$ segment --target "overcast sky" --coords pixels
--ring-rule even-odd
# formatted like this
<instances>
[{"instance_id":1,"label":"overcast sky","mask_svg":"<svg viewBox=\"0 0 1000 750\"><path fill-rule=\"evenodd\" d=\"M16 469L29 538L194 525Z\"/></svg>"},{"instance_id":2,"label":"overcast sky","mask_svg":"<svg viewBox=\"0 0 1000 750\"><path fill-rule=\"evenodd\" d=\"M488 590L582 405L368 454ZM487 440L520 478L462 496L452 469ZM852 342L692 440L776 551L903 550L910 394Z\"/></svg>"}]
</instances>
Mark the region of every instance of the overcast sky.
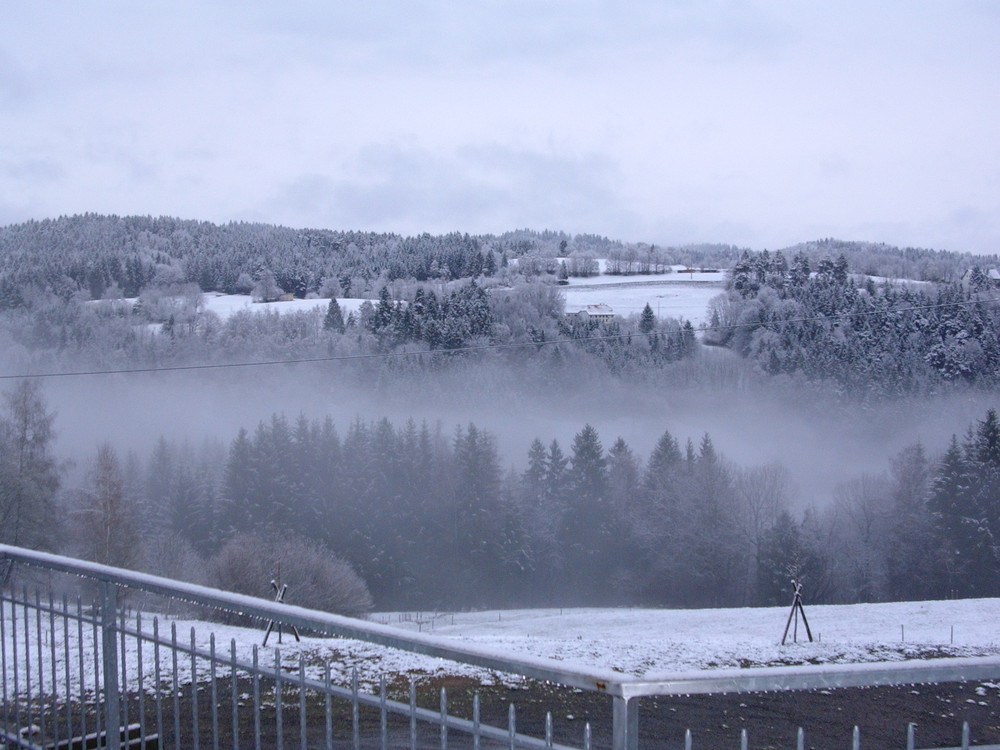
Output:
<instances>
[{"instance_id":1,"label":"overcast sky","mask_svg":"<svg viewBox=\"0 0 1000 750\"><path fill-rule=\"evenodd\" d=\"M560 229L656 243L727 242L761 249L829 236L977 252L1000 253L1000 2L959 0L811 3L544 0L239 2L4 0L0 13L0 224L84 212L167 215L216 221L253 220L297 226L420 232L497 232L520 227Z\"/></svg>"}]
</instances>

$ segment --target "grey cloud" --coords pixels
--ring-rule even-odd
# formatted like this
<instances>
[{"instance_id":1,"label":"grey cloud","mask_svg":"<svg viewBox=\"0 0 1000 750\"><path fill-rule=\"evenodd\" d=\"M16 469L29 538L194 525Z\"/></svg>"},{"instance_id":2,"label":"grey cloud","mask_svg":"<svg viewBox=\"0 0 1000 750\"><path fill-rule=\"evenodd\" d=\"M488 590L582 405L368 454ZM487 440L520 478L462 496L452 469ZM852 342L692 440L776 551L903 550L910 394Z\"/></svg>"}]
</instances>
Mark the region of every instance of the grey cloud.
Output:
<instances>
[{"instance_id":1,"label":"grey cloud","mask_svg":"<svg viewBox=\"0 0 1000 750\"><path fill-rule=\"evenodd\" d=\"M35 184L51 183L64 176L65 171L61 165L48 159L26 158L28 159L13 159L0 161L0 175L8 179Z\"/></svg>"},{"instance_id":2,"label":"grey cloud","mask_svg":"<svg viewBox=\"0 0 1000 750\"><path fill-rule=\"evenodd\" d=\"M750 5L725 2L665 2L650 0L625 4L599 1L559 0L541 3L531 0L487 0L466 4L432 0L401 0L366 5L313 3L298 6L293 13L283 6L263 5L240 20L256 33L277 40L277 44L310 40L314 52L341 57L351 54L359 64L379 68L483 65L538 64L602 68L617 65L621 59L651 53L662 55L676 52L678 47L726 58L773 53L786 45L792 36L780 18Z\"/></svg>"},{"instance_id":3,"label":"grey cloud","mask_svg":"<svg viewBox=\"0 0 1000 750\"><path fill-rule=\"evenodd\" d=\"M31 96L31 90L26 76L11 56L0 49L0 109L9 110L26 102Z\"/></svg>"},{"instance_id":4,"label":"grey cloud","mask_svg":"<svg viewBox=\"0 0 1000 750\"><path fill-rule=\"evenodd\" d=\"M367 228L418 231L450 230L489 231L521 226L548 227L563 226L579 231L597 231L602 227L617 228L628 221L628 212L619 207L612 187L617 175L610 163L599 157L578 158L495 146L470 146L442 156L419 149L405 149L395 146L374 146L364 149L351 163L346 174L338 176L304 174L286 186L276 201L276 211L293 216L328 216L330 226L359 225Z\"/></svg>"}]
</instances>

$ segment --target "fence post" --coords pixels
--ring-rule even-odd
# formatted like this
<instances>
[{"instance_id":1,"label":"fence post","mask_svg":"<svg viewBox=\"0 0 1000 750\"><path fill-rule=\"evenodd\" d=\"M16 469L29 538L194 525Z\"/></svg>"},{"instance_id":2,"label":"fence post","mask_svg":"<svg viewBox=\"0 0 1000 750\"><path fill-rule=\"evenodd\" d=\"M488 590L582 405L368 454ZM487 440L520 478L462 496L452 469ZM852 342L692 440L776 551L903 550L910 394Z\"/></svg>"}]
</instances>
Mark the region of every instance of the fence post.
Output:
<instances>
[{"instance_id":1,"label":"fence post","mask_svg":"<svg viewBox=\"0 0 1000 750\"><path fill-rule=\"evenodd\" d=\"M118 594L116 585L109 580L101 580L100 585L103 675L105 706L105 736L107 750L120 750L121 738L121 722L119 696L119 675L117 627Z\"/></svg>"},{"instance_id":2,"label":"fence post","mask_svg":"<svg viewBox=\"0 0 1000 750\"><path fill-rule=\"evenodd\" d=\"M627 698L615 696L613 700L613 750L638 750L638 698Z\"/></svg>"}]
</instances>

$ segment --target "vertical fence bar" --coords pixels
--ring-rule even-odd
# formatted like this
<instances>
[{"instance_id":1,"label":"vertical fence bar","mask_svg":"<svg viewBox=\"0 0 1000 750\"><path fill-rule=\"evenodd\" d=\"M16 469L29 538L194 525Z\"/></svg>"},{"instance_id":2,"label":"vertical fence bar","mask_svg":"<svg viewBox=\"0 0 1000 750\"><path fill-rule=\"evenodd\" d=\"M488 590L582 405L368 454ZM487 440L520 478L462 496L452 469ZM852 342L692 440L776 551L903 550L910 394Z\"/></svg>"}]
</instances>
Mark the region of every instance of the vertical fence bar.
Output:
<instances>
[{"instance_id":1,"label":"vertical fence bar","mask_svg":"<svg viewBox=\"0 0 1000 750\"><path fill-rule=\"evenodd\" d=\"M386 681L384 675L380 677L379 690L380 735L380 745L383 750L388 750L388 720L386 686Z\"/></svg>"},{"instance_id":2,"label":"vertical fence bar","mask_svg":"<svg viewBox=\"0 0 1000 750\"><path fill-rule=\"evenodd\" d=\"M480 712L481 712L480 697L478 691L473 698L473 750L480 750L481 740L481 719Z\"/></svg>"},{"instance_id":3,"label":"vertical fence bar","mask_svg":"<svg viewBox=\"0 0 1000 750\"><path fill-rule=\"evenodd\" d=\"M72 738L71 663L71 653L69 639L69 608L67 595L63 593L62 598L62 607L63 621L62 628L64 652L64 662L65 706L64 705L65 716L66 740Z\"/></svg>"},{"instance_id":4,"label":"vertical fence bar","mask_svg":"<svg viewBox=\"0 0 1000 750\"><path fill-rule=\"evenodd\" d=\"M333 732L331 690L331 674L329 661L324 661L324 720L325 744L326 750L333 750Z\"/></svg>"},{"instance_id":5,"label":"vertical fence bar","mask_svg":"<svg viewBox=\"0 0 1000 750\"><path fill-rule=\"evenodd\" d=\"M516 712L514 704L510 702L508 712L508 736L509 750L515 750L516 742Z\"/></svg>"},{"instance_id":6,"label":"vertical fence bar","mask_svg":"<svg viewBox=\"0 0 1000 750\"><path fill-rule=\"evenodd\" d=\"M860 731L858 726L854 726L852 734L852 750L860 750Z\"/></svg>"},{"instance_id":7,"label":"vertical fence bar","mask_svg":"<svg viewBox=\"0 0 1000 750\"><path fill-rule=\"evenodd\" d=\"M275 656L274 665L274 694L276 733L276 747L280 750L284 748L283 737L283 687L281 671L281 665L280 648L275 647L274 652Z\"/></svg>"},{"instance_id":8,"label":"vertical fence bar","mask_svg":"<svg viewBox=\"0 0 1000 750\"><path fill-rule=\"evenodd\" d=\"M120 616L119 639L121 676L120 681L121 697L121 726L125 727L129 726L128 696L127 664L126 637L125 627L126 625L126 615L123 606Z\"/></svg>"},{"instance_id":9,"label":"vertical fence bar","mask_svg":"<svg viewBox=\"0 0 1000 750\"><path fill-rule=\"evenodd\" d=\"M915 750L915 725L912 721L907 724L906 745L907 750Z\"/></svg>"},{"instance_id":10,"label":"vertical fence bar","mask_svg":"<svg viewBox=\"0 0 1000 750\"><path fill-rule=\"evenodd\" d=\"M101 604L101 618L104 688L104 709L106 740L108 750L120 750L120 729L121 725L118 678L119 668L117 663L118 649L116 626L118 599L117 587L108 579L100 582Z\"/></svg>"},{"instance_id":11,"label":"vertical fence bar","mask_svg":"<svg viewBox=\"0 0 1000 750\"><path fill-rule=\"evenodd\" d=\"M260 700L259 657L259 652L256 643L253 647L252 656L253 676L252 674L253 697L253 709L255 750L261 750L261 723Z\"/></svg>"},{"instance_id":12,"label":"vertical fence bar","mask_svg":"<svg viewBox=\"0 0 1000 750\"><path fill-rule=\"evenodd\" d=\"M181 725L180 704L180 692L178 682L178 656L177 631L176 622L171 622L171 649L172 685L174 738L174 744L175 748L181 748L181 738L180 729Z\"/></svg>"},{"instance_id":13,"label":"vertical fence bar","mask_svg":"<svg viewBox=\"0 0 1000 750\"><path fill-rule=\"evenodd\" d=\"M191 747L195 750L199 750L200 744L199 711L198 699L199 695L197 671L196 640L195 628L192 626L190 630L190 645L191 651L190 655L191 705L191 718L192 734Z\"/></svg>"},{"instance_id":14,"label":"vertical fence bar","mask_svg":"<svg viewBox=\"0 0 1000 750\"><path fill-rule=\"evenodd\" d=\"M447 750L448 740L448 732L447 719L448 715L447 708L447 697L446 690L443 686L440 691L440 742L441 750Z\"/></svg>"},{"instance_id":15,"label":"vertical fence bar","mask_svg":"<svg viewBox=\"0 0 1000 750\"><path fill-rule=\"evenodd\" d=\"M95 600L92 606L91 629L91 643L93 655L94 708L95 712L94 731L99 733L104 725L103 721L101 675L102 651L98 618L100 609L99 600Z\"/></svg>"},{"instance_id":16,"label":"vertical fence bar","mask_svg":"<svg viewBox=\"0 0 1000 750\"><path fill-rule=\"evenodd\" d=\"M46 716L47 712L45 702L44 666L42 622L42 609L40 592L37 586L34 591L35 632L38 684L38 715L39 737L40 741L44 741L46 734Z\"/></svg>"},{"instance_id":17,"label":"vertical fence bar","mask_svg":"<svg viewBox=\"0 0 1000 750\"><path fill-rule=\"evenodd\" d=\"M746 728L742 728L740 734L740 746L741 750L748 750L748 733Z\"/></svg>"},{"instance_id":18,"label":"vertical fence bar","mask_svg":"<svg viewBox=\"0 0 1000 750\"><path fill-rule=\"evenodd\" d=\"M146 747L147 724L146 719L145 692L144 684L145 678L143 656L143 646L142 621L141 612L136 611L136 660L138 704L138 708L141 743L142 748Z\"/></svg>"},{"instance_id":19,"label":"vertical fence bar","mask_svg":"<svg viewBox=\"0 0 1000 750\"><path fill-rule=\"evenodd\" d=\"M615 696L613 700L612 709L612 718L613 746L614 750L638 750L638 699L630 699Z\"/></svg>"},{"instance_id":20,"label":"vertical fence bar","mask_svg":"<svg viewBox=\"0 0 1000 750\"><path fill-rule=\"evenodd\" d=\"M805 746L804 735L804 729L801 727L797 727L797 733L796 746L797 750L804 750Z\"/></svg>"},{"instance_id":21,"label":"vertical fence bar","mask_svg":"<svg viewBox=\"0 0 1000 750\"><path fill-rule=\"evenodd\" d=\"M30 728L33 724L32 696L31 681L31 656L30 623L27 586L22 586L22 599L24 634L25 666L25 691L27 718L26 724Z\"/></svg>"},{"instance_id":22,"label":"vertical fence bar","mask_svg":"<svg viewBox=\"0 0 1000 750\"><path fill-rule=\"evenodd\" d=\"M11 631L12 635L11 640L12 644L13 674L13 685L15 720L15 727L22 727L21 720L19 680L19 664L17 642L18 644L16 600L16 596L12 587L11 592Z\"/></svg>"},{"instance_id":23,"label":"vertical fence bar","mask_svg":"<svg viewBox=\"0 0 1000 750\"><path fill-rule=\"evenodd\" d=\"M230 644L230 663L231 685L231 718L232 746L233 750L239 750L239 711L238 694L237 671L237 651L235 638L232 638Z\"/></svg>"},{"instance_id":24,"label":"vertical fence bar","mask_svg":"<svg viewBox=\"0 0 1000 750\"><path fill-rule=\"evenodd\" d=\"M9 706L7 672L6 625L6 597L4 596L2 588L0 588L0 684L2 688L3 718L3 724L5 731L9 729Z\"/></svg>"},{"instance_id":25,"label":"vertical fence bar","mask_svg":"<svg viewBox=\"0 0 1000 750\"><path fill-rule=\"evenodd\" d=\"M214 632L210 634L210 702L211 710L212 742L213 750L219 750L218 698L217 689L216 658L216 647L215 636Z\"/></svg>"},{"instance_id":26,"label":"vertical fence bar","mask_svg":"<svg viewBox=\"0 0 1000 750\"><path fill-rule=\"evenodd\" d=\"M692 750L692 734L690 729L686 729L684 739L684 744L685 750Z\"/></svg>"},{"instance_id":27,"label":"vertical fence bar","mask_svg":"<svg viewBox=\"0 0 1000 750\"><path fill-rule=\"evenodd\" d=\"M551 711L547 711L545 721L545 744L547 748L552 748L553 744L553 720Z\"/></svg>"},{"instance_id":28,"label":"vertical fence bar","mask_svg":"<svg viewBox=\"0 0 1000 750\"><path fill-rule=\"evenodd\" d=\"M52 742L59 741L59 726L58 691L57 687L58 683L57 672L55 627L55 606L51 590L47 593L49 624L51 687L51 703L50 701L52 720Z\"/></svg>"},{"instance_id":29,"label":"vertical fence bar","mask_svg":"<svg viewBox=\"0 0 1000 750\"><path fill-rule=\"evenodd\" d=\"M307 719L306 696L306 680L304 658L300 651L299 658L299 723L300 745L301 750L307 750Z\"/></svg>"},{"instance_id":30,"label":"vertical fence bar","mask_svg":"<svg viewBox=\"0 0 1000 750\"><path fill-rule=\"evenodd\" d=\"M84 644L84 636L82 598L77 595L76 602L77 628L78 650L79 652L78 657L80 700L80 736L86 736L87 732L86 709L86 697L85 664L84 655L86 650Z\"/></svg>"},{"instance_id":31,"label":"vertical fence bar","mask_svg":"<svg viewBox=\"0 0 1000 750\"><path fill-rule=\"evenodd\" d=\"M416 683L415 679L411 677L409 683L409 717L410 739L410 750L417 750L417 726L416 703Z\"/></svg>"},{"instance_id":32,"label":"vertical fence bar","mask_svg":"<svg viewBox=\"0 0 1000 750\"><path fill-rule=\"evenodd\" d=\"M154 693L156 730L160 747L164 742L163 708L162 703L161 668L160 649L159 618L154 616L153 623L154 659Z\"/></svg>"},{"instance_id":33,"label":"vertical fence bar","mask_svg":"<svg viewBox=\"0 0 1000 750\"><path fill-rule=\"evenodd\" d=\"M969 750L970 744L970 726L968 721L964 721L962 727L962 738L961 743L962 750Z\"/></svg>"},{"instance_id":34,"label":"vertical fence bar","mask_svg":"<svg viewBox=\"0 0 1000 750\"><path fill-rule=\"evenodd\" d=\"M584 750L591 750L592 746L592 731L591 726L589 721L585 723L584 730Z\"/></svg>"},{"instance_id":35,"label":"vertical fence bar","mask_svg":"<svg viewBox=\"0 0 1000 750\"><path fill-rule=\"evenodd\" d=\"M360 729L358 687L358 676L356 668L352 668L351 683L351 693L352 731L352 747L356 750L360 750Z\"/></svg>"}]
</instances>

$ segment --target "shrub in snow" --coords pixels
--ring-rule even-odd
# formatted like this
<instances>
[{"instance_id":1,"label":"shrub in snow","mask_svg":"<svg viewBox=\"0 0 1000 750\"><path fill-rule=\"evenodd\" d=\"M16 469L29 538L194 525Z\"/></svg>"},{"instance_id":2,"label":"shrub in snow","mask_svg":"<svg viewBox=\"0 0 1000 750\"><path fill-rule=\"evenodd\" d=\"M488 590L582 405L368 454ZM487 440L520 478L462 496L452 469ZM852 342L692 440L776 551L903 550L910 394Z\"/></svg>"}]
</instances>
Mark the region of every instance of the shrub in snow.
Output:
<instances>
[{"instance_id":1,"label":"shrub in snow","mask_svg":"<svg viewBox=\"0 0 1000 750\"><path fill-rule=\"evenodd\" d=\"M152 536L143 542L143 558L141 570L151 574L198 584L205 584L205 564L188 541L178 533L161 533Z\"/></svg>"},{"instance_id":2,"label":"shrub in snow","mask_svg":"<svg viewBox=\"0 0 1000 750\"><path fill-rule=\"evenodd\" d=\"M371 610L373 601L366 584L348 563L317 543L289 534L260 535L255 533L243 533L235 536L208 562L208 584L221 589L268 599L275 597L271 581L289 585L284 602L300 606L355 617L362 616Z\"/></svg>"}]
</instances>

